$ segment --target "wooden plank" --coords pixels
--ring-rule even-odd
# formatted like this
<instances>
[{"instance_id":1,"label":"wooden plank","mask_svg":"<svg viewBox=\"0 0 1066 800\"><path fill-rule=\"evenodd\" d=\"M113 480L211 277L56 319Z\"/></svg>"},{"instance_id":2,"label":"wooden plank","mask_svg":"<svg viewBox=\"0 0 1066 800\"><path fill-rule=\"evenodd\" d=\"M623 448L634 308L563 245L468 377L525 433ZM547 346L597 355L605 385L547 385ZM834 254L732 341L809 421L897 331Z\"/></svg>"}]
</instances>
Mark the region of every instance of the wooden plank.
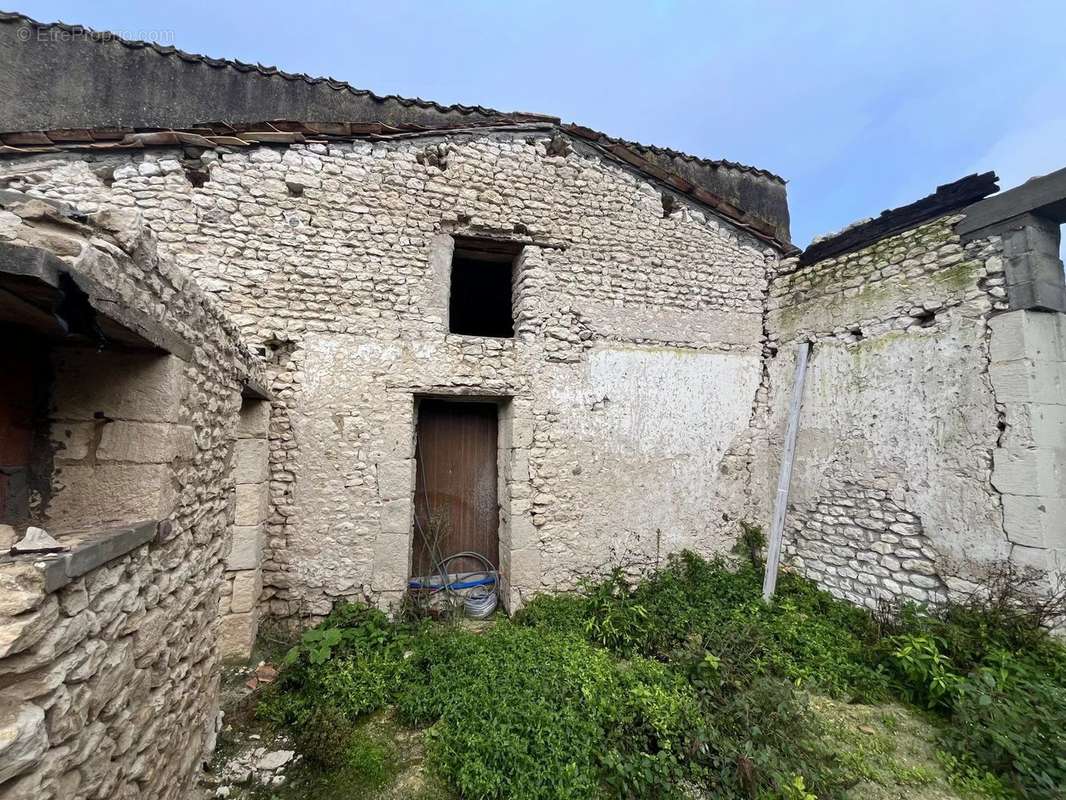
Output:
<instances>
[{"instance_id":1,"label":"wooden plank","mask_svg":"<svg viewBox=\"0 0 1066 800\"><path fill-rule=\"evenodd\" d=\"M1022 185L992 197L980 201L966 209L966 217L956 228L960 234L967 234L1027 212L1036 212L1049 217L1060 223L1066 222L1066 208L1063 203L1066 198L1066 167L1046 175L1032 178Z\"/></svg>"},{"instance_id":2,"label":"wooden plank","mask_svg":"<svg viewBox=\"0 0 1066 800\"><path fill-rule=\"evenodd\" d=\"M797 349L794 383L789 409L784 452L782 458L763 585L763 600L769 602L774 595L778 575L785 517L795 450L806 370L810 349L810 342L801 342Z\"/></svg>"},{"instance_id":3,"label":"wooden plank","mask_svg":"<svg viewBox=\"0 0 1066 800\"><path fill-rule=\"evenodd\" d=\"M968 176L952 183L937 187L936 192L908 205L885 211L878 217L808 246L799 257L798 266L805 266L833 257L861 249L889 235L903 231L970 205L999 190L995 173L989 172Z\"/></svg>"},{"instance_id":4,"label":"wooden plank","mask_svg":"<svg viewBox=\"0 0 1066 800\"><path fill-rule=\"evenodd\" d=\"M432 518L436 515L444 520L439 547L440 558L464 551L478 552L497 566L499 562L497 476L497 445L498 411L495 404L436 400L428 399L420 402L418 416L418 443L416 457L415 539L412 563L413 575L418 576L430 574L434 566L422 532L431 530ZM472 571L482 568L475 560L464 560L449 564L450 571Z\"/></svg>"}]
</instances>

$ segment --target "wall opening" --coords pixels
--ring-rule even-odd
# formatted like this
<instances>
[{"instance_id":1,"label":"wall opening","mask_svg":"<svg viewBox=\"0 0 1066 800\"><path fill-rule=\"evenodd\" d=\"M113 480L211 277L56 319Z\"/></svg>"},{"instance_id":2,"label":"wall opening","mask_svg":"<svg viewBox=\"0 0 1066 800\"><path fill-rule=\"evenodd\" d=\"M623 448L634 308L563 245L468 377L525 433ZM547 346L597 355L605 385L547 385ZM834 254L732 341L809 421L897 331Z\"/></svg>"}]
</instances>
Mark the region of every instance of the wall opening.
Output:
<instances>
[{"instance_id":1,"label":"wall opening","mask_svg":"<svg viewBox=\"0 0 1066 800\"><path fill-rule=\"evenodd\" d=\"M41 339L18 329L0 326L0 333L6 346L0 350L0 371L5 377L5 388L0 394L0 524L23 528L31 522L31 501L35 488L35 475L40 471L38 461L41 455L40 438L45 419L49 378L47 346Z\"/></svg>"},{"instance_id":2,"label":"wall opening","mask_svg":"<svg viewBox=\"0 0 1066 800\"><path fill-rule=\"evenodd\" d=\"M497 570L500 564L500 508L498 496L498 448L499 406L495 402L426 398L418 400L416 430L415 533L413 543L412 576L423 576L433 574L442 560L463 552L479 553ZM447 564L448 573L453 574L483 570L485 565L473 558L461 558Z\"/></svg>"},{"instance_id":3,"label":"wall opening","mask_svg":"<svg viewBox=\"0 0 1066 800\"><path fill-rule=\"evenodd\" d=\"M262 563L265 535L265 524L269 509L269 430L270 402L250 397L243 397L232 461L232 474L235 487L235 499L229 549L226 557L223 595L220 601L221 623L219 637L220 654L227 659L241 659L250 657L258 629L258 605L262 588Z\"/></svg>"},{"instance_id":4,"label":"wall opening","mask_svg":"<svg viewBox=\"0 0 1066 800\"><path fill-rule=\"evenodd\" d=\"M29 525L41 526L54 535L90 528L108 528L142 521L166 519L176 503L175 471L194 454L192 427L179 421L184 361L152 350L102 350L60 343L23 328L0 326L0 332L11 346L0 352L0 370L10 379L0 396L0 524L12 526L19 534Z\"/></svg>"},{"instance_id":5,"label":"wall opening","mask_svg":"<svg viewBox=\"0 0 1066 800\"><path fill-rule=\"evenodd\" d=\"M522 249L521 244L505 241L456 237L451 266L449 302L449 331L455 334L501 338L514 338L515 312L512 287L516 260Z\"/></svg>"}]
</instances>

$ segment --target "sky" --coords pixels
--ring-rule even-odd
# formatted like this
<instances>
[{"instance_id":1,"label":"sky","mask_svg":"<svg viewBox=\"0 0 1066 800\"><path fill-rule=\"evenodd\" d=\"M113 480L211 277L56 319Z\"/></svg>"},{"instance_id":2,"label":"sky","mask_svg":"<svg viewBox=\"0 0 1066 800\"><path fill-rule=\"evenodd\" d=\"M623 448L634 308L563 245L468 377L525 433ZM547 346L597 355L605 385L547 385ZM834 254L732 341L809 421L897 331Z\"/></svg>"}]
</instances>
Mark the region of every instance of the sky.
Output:
<instances>
[{"instance_id":1,"label":"sky","mask_svg":"<svg viewBox=\"0 0 1066 800\"><path fill-rule=\"evenodd\" d=\"M378 93L549 114L624 138L763 167L787 179L794 241L802 247L814 236L922 197L939 185L977 171L996 170L1004 189L1066 165L1066 2L1011 2L871 1L737 2L668 0L597 2L519 0L391 0L336 2L277 0L136 4L127 2L23 0L16 9L40 21L61 21L175 45L186 51L277 66L287 71L334 77Z\"/></svg>"}]
</instances>

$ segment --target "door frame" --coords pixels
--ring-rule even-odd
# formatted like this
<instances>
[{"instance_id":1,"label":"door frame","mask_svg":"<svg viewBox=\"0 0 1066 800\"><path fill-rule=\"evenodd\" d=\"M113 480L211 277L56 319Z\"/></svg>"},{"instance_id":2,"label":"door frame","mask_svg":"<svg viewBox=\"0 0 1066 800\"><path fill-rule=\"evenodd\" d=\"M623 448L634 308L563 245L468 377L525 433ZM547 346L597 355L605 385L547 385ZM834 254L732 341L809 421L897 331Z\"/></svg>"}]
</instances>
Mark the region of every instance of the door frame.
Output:
<instances>
[{"instance_id":1,"label":"door frame","mask_svg":"<svg viewBox=\"0 0 1066 800\"><path fill-rule=\"evenodd\" d=\"M417 444L420 403L427 400L489 404L497 407L497 501L499 508L498 526L497 530L499 562L499 601L509 611L510 601L510 589L511 525L513 458L513 395L440 389L413 393L413 413L412 440L417 451ZM414 568L415 526L414 517L417 501L417 477L413 476L410 493L411 505L411 526L408 550L409 571ZM415 453L415 469L417 469L417 453Z\"/></svg>"}]
</instances>

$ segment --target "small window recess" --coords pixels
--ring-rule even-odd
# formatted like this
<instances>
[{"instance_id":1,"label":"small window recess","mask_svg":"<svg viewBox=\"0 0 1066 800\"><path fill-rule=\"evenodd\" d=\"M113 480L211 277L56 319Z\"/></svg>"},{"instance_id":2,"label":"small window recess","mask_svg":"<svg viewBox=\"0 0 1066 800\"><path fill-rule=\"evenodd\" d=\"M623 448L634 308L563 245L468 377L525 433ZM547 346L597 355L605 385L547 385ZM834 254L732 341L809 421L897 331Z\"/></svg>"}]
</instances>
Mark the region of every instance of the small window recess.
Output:
<instances>
[{"instance_id":1,"label":"small window recess","mask_svg":"<svg viewBox=\"0 0 1066 800\"><path fill-rule=\"evenodd\" d=\"M523 245L510 241L456 236L451 267L449 301L449 331L454 334L500 338L514 338L515 314L513 291L516 262Z\"/></svg>"}]
</instances>

